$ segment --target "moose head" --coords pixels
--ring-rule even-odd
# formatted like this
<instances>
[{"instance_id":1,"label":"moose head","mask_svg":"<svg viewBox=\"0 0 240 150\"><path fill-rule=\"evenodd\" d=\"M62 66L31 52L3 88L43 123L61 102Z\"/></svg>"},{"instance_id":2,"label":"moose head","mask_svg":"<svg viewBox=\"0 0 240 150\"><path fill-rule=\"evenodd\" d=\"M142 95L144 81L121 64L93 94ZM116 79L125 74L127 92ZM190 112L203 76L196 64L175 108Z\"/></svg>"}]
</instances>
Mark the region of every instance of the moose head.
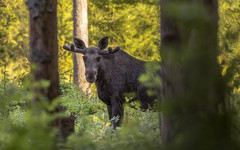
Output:
<instances>
[{"instance_id":1,"label":"moose head","mask_svg":"<svg viewBox=\"0 0 240 150\"><path fill-rule=\"evenodd\" d=\"M69 46L63 46L64 49L70 51L77 53L82 53L85 66L85 77L88 82L91 83L95 82L97 78L98 73L98 69L101 63L101 59L103 59L102 55L110 55L119 51L120 49L120 47L119 46L114 49L114 51L110 46L107 51L103 49L107 48L108 44L108 36L104 37L98 42L98 46L96 47L86 47L84 41L80 40L82 39L74 38L74 44L72 44Z\"/></svg>"}]
</instances>

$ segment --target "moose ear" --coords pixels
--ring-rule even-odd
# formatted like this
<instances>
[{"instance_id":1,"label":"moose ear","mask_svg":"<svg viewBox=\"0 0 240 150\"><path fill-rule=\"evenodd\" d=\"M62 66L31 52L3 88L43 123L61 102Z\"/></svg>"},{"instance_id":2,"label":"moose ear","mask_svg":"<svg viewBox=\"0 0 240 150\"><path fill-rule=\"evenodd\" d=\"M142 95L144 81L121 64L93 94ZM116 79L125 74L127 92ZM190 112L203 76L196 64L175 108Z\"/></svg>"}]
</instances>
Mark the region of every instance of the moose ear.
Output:
<instances>
[{"instance_id":1,"label":"moose ear","mask_svg":"<svg viewBox=\"0 0 240 150\"><path fill-rule=\"evenodd\" d=\"M82 39L74 38L74 44L76 48L82 49L86 48L84 41L80 40Z\"/></svg>"},{"instance_id":2,"label":"moose ear","mask_svg":"<svg viewBox=\"0 0 240 150\"><path fill-rule=\"evenodd\" d=\"M106 48L107 48L108 44L108 37L106 36L102 38L98 43L98 47L102 50Z\"/></svg>"}]
</instances>

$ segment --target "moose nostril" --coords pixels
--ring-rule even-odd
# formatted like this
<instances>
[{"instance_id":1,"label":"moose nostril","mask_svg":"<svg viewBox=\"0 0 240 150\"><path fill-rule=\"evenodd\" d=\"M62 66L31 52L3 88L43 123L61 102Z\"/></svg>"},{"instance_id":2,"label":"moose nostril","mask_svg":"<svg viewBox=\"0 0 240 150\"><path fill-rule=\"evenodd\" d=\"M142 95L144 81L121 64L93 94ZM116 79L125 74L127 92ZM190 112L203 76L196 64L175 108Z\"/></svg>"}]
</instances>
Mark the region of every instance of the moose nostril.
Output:
<instances>
[{"instance_id":1,"label":"moose nostril","mask_svg":"<svg viewBox=\"0 0 240 150\"><path fill-rule=\"evenodd\" d=\"M93 70L86 70L86 75L85 73L86 77L86 80L90 83L91 83L95 82L96 78L97 72Z\"/></svg>"},{"instance_id":2,"label":"moose nostril","mask_svg":"<svg viewBox=\"0 0 240 150\"><path fill-rule=\"evenodd\" d=\"M89 73L88 76L90 78L94 78L94 74L93 73Z\"/></svg>"},{"instance_id":3,"label":"moose nostril","mask_svg":"<svg viewBox=\"0 0 240 150\"><path fill-rule=\"evenodd\" d=\"M95 75L96 73L96 71L94 70L86 70L86 74L91 75Z\"/></svg>"}]
</instances>

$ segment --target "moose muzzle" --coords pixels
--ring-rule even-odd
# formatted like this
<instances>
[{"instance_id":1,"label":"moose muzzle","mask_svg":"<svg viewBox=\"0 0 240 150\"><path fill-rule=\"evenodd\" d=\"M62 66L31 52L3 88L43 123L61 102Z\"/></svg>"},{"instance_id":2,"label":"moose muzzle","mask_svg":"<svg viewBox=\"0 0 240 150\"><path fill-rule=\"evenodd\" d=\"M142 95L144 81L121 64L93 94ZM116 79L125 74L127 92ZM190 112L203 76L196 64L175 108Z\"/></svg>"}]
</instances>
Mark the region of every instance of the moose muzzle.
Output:
<instances>
[{"instance_id":1,"label":"moose muzzle","mask_svg":"<svg viewBox=\"0 0 240 150\"><path fill-rule=\"evenodd\" d=\"M85 76L87 81L90 83L92 83L96 81L97 77L97 71L95 70L86 70Z\"/></svg>"}]
</instances>

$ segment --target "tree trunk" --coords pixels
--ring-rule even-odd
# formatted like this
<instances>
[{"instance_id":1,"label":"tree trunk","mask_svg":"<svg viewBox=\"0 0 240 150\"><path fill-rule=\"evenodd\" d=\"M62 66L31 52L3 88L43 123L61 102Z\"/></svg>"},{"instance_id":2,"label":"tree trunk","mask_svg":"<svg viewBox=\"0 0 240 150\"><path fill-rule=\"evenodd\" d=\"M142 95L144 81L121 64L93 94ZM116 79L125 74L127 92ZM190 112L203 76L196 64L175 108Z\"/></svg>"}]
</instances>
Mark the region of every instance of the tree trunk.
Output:
<instances>
[{"instance_id":1,"label":"tree trunk","mask_svg":"<svg viewBox=\"0 0 240 150\"><path fill-rule=\"evenodd\" d=\"M74 29L74 38L78 38L83 40L85 43L86 47L88 47L88 19L87 4L87 0L73 0L73 11ZM81 88L84 93L90 95L91 93L91 89L90 84L86 81L85 76L85 68L84 63L82 57L83 55L79 53L73 53L74 71L74 83L78 85Z\"/></svg>"},{"instance_id":2,"label":"tree trunk","mask_svg":"<svg viewBox=\"0 0 240 150\"><path fill-rule=\"evenodd\" d=\"M58 55L57 32L57 15L56 11L57 5L57 0L48 0L44 1L38 0L28 0L27 3L29 9L30 17L30 55L31 53L30 60L31 62L36 65L36 69L32 69L34 76L34 80L38 82L39 81L45 80L49 81L50 85L48 88L41 87L37 87L36 91L42 95L46 100L51 101L60 95L59 85L58 62ZM74 119L70 118L59 118L52 122L52 125L59 128L61 136L69 135L74 129ZM40 97L37 97L32 100L33 104L37 103ZM59 112L63 111L62 107L58 107L54 112ZM71 121L72 125L65 126L65 123Z\"/></svg>"},{"instance_id":3,"label":"tree trunk","mask_svg":"<svg viewBox=\"0 0 240 150\"><path fill-rule=\"evenodd\" d=\"M161 51L165 74L166 78L163 82L164 96L162 103L161 134L162 144L169 145L175 143L179 147L176 149L203 149L206 144L212 147L222 149L229 144L229 124L225 109L225 90L226 84L223 82L217 61L218 51L217 35L218 25L218 13L217 0L161 0ZM215 127L218 123L218 128ZM218 144L220 140L222 143Z\"/></svg>"},{"instance_id":4,"label":"tree trunk","mask_svg":"<svg viewBox=\"0 0 240 150\"><path fill-rule=\"evenodd\" d=\"M177 30L177 25L175 20L169 17L167 17L165 12L164 11L167 2L172 1L170 0L162 0L160 1L161 13L161 41L161 53L165 67L166 71L166 76L170 76L168 75L174 73L169 70L172 67L168 66L167 66L171 60L171 59L168 53L172 53L168 51L168 47L175 45L176 47L175 46L176 50L179 46L180 39L179 34ZM163 105L162 106L162 111L160 117L161 117L160 122L161 140L163 144L166 144L170 142L174 136L172 131L173 131L173 121L170 117L168 113L165 109L165 105ZM167 82L163 82L162 84L164 91L164 98L162 99L162 103L164 104L173 93L173 88L171 84L167 84ZM167 79L171 81L170 77L167 77L170 79Z\"/></svg>"}]
</instances>

